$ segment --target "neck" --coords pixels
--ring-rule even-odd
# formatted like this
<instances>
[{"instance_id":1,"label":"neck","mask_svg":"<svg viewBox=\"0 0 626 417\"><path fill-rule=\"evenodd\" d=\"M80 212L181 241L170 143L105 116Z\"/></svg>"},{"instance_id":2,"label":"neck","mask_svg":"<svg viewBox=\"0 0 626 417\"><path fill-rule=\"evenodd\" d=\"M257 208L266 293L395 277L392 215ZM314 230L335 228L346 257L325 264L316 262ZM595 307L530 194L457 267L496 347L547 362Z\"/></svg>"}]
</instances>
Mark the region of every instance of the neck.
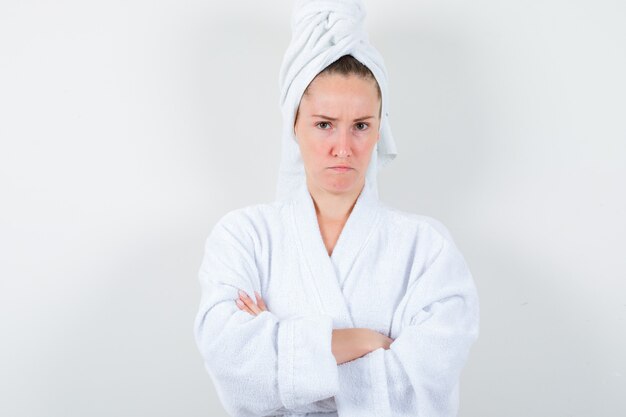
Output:
<instances>
[{"instance_id":1,"label":"neck","mask_svg":"<svg viewBox=\"0 0 626 417\"><path fill-rule=\"evenodd\" d=\"M344 193L331 193L323 189L313 186L307 180L307 188L313 199L317 216L320 220L331 223L338 222L345 222L352 210L355 204L357 199L363 188L364 183L357 187L352 191Z\"/></svg>"}]
</instances>

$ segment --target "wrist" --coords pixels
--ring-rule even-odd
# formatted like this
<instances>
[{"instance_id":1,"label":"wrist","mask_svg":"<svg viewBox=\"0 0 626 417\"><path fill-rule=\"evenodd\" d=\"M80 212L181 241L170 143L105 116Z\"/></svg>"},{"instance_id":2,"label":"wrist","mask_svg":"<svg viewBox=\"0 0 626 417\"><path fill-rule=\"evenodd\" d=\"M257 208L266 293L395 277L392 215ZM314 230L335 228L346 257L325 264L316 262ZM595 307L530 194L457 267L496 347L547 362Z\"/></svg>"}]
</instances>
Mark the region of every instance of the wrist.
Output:
<instances>
[{"instance_id":1,"label":"wrist","mask_svg":"<svg viewBox=\"0 0 626 417\"><path fill-rule=\"evenodd\" d=\"M360 336L358 339L361 342L359 347L360 349L361 356L365 355L378 348L378 340L375 334L375 332L370 329L366 328L359 328Z\"/></svg>"}]
</instances>

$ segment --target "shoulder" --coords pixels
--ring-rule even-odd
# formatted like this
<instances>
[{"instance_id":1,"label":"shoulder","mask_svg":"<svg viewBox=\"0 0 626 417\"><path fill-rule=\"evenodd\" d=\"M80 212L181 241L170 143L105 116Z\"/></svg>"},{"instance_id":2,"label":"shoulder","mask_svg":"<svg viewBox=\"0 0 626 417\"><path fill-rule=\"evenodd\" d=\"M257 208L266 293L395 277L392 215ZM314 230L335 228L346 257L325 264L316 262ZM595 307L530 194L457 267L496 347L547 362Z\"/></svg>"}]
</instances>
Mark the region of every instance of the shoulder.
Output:
<instances>
[{"instance_id":1,"label":"shoulder","mask_svg":"<svg viewBox=\"0 0 626 417\"><path fill-rule=\"evenodd\" d=\"M285 202L275 201L276 202L254 204L234 209L223 214L216 222L209 237L214 236L222 236L241 237L246 236L250 238L258 237L264 235L270 230L279 227L289 207L289 203Z\"/></svg>"},{"instance_id":2,"label":"shoulder","mask_svg":"<svg viewBox=\"0 0 626 417\"><path fill-rule=\"evenodd\" d=\"M430 266L438 259L440 267L444 265L449 268L453 265L460 270L467 270L470 275L466 260L448 228L439 220L431 216L399 210L385 205L382 209L389 220L387 225L391 230L386 239L395 241L398 236L403 243L410 247L410 252L418 265Z\"/></svg>"},{"instance_id":3,"label":"shoulder","mask_svg":"<svg viewBox=\"0 0 626 417\"><path fill-rule=\"evenodd\" d=\"M454 245L454 241L449 230L440 220L428 215L409 212L398 209L382 203L379 205L387 220L399 230L403 230L423 237L427 237L431 240L445 241Z\"/></svg>"}]
</instances>

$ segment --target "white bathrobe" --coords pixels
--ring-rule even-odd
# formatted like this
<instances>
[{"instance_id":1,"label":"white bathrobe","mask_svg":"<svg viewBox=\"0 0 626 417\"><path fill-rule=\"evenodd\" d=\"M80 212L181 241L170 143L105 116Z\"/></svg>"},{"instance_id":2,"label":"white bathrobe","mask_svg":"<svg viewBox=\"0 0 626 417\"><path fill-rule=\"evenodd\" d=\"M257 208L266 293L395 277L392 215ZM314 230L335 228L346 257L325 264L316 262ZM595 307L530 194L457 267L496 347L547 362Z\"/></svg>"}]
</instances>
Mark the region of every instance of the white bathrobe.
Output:
<instances>
[{"instance_id":1,"label":"white bathrobe","mask_svg":"<svg viewBox=\"0 0 626 417\"><path fill-rule=\"evenodd\" d=\"M207 240L199 275L202 297L194 328L197 344L223 406L232 416L322 416L361 417L374 416L451 417L456 415L459 404L459 377L479 328L478 298L470 270L446 228L433 218L404 212L385 206L366 183L329 258L324 246L311 197L305 186L290 199L238 209L225 214L214 227ZM356 327L372 329L395 339L389 349L379 348L357 359L338 365L331 351L332 329ZM254 299L254 290L261 294L269 310L255 316L237 308L238 289L242 289Z\"/></svg>"}]
</instances>

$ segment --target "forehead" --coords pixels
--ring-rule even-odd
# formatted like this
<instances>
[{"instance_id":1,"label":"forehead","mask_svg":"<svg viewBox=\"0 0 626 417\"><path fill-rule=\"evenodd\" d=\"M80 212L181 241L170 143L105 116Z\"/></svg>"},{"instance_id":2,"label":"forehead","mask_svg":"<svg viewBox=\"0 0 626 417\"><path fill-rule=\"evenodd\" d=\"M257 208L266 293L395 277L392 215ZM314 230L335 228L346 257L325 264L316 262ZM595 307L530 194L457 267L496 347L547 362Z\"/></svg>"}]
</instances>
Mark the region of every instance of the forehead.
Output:
<instances>
[{"instance_id":1,"label":"forehead","mask_svg":"<svg viewBox=\"0 0 626 417\"><path fill-rule=\"evenodd\" d=\"M312 81L307 90L307 94L303 95L302 100L306 107L333 107L356 106L360 108L375 106L379 105L379 98L374 80L352 75L347 76L339 74L323 74Z\"/></svg>"},{"instance_id":2,"label":"forehead","mask_svg":"<svg viewBox=\"0 0 626 417\"><path fill-rule=\"evenodd\" d=\"M351 96L356 95L364 98L373 97L378 99L378 92L376 88L376 81L354 75L330 74L322 74L313 79L307 88L307 93L303 95L302 99L315 99L338 98L345 96Z\"/></svg>"}]
</instances>

